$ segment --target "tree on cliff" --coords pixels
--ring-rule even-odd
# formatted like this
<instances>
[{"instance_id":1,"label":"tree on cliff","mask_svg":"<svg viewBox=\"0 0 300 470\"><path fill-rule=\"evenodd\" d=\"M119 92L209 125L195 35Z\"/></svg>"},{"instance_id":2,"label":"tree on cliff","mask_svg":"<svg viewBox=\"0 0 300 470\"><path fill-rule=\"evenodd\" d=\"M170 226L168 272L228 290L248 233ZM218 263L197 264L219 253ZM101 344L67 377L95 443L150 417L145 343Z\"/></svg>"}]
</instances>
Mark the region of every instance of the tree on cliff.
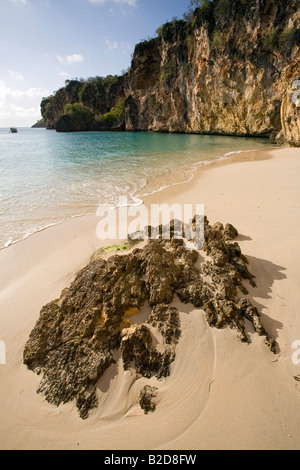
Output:
<instances>
[{"instance_id":1,"label":"tree on cliff","mask_svg":"<svg viewBox=\"0 0 300 470\"><path fill-rule=\"evenodd\" d=\"M190 3L188 10L184 13L183 18L188 22L190 22L192 20L195 9L199 8L203 8L204 9L208 7L214 1L212 0L191 0Z\"/></svg>"},{"instance_id":2,"label":"tree on cliff","mask_svg":"<svg viewBox=\"0 0 300 470\"><path fill-rule=\"evenodd\" d=\"M58 132L64 132L85 131L89 129L93 120L93 116L92 112L88 107L78 103L70 104L70 103L65 106L65 113L58 119L56 123L55 128Z\"/></svg>"}]
</instances>

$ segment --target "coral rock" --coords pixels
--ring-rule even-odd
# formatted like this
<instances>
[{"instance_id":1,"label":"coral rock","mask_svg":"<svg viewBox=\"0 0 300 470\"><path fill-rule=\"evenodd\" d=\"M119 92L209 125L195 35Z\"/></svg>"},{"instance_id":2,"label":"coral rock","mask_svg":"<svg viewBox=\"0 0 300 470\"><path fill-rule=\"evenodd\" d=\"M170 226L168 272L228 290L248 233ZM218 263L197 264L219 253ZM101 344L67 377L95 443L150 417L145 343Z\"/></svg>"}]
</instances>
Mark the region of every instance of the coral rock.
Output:
<instances>
[{"instance_id":1,"label":"coral rock","mask_svg":"<svg viewBox=\"0 0 300 470\"><path fill-rule=\"evenodd\" d=\"M62 292L61 298L43 307L37 322L24 349L23 358L25 364L36 373L42 376L38 392L43 393L47 401L55 405L75 401L80 415L83 419L88 417L90 411L97 406L97 382L104 372L114 362L113 353L120 348L124 369L144 377L162 379L169 376L176 354L176 347L181 335L179 310L170 305L176 294L182 302L204 309L208 324L212 327L221 328L229 327L237 331L239 338L244 342L249 342L245 329L245 318L250 321L258 335L263 336L268 347L275 353L276 344L263 326L257 310L247 298L238 298L238 290L247 295L245 280L255 287L254 276L249 272L246 259L237 243L231 241L238 232L230 225L216 224L211 226L205 218L204 259L199 263L199 251L187 249L182 239L174 239L176 230L171 231L171 239L150 240L144 248L120 255L113 255L106 260L99 255L78 273L70 287ZM132 325L131 322L146 302L152 309L148 318L142 325ZM145 411L150 406L147 391L143 393L142 400ZM186 232L193 232L195 220L186 228ZM156 231L160 237L163 230L161 226Z\"/></svg>"},{"instance_id":2,"label":"coral rock","mask_svg":"<svg viewBox=\"0 0 300 470\"><path fill-rule=\"evenodd\" d=\"M145 414L148 414L150 412L154 412L156 408L155 399L156 398L158 389L156 387L152 387L148 385L146 385L141 391L140 393L139 400L140 407L144 410Z\"/></svg>"}]
</instances>

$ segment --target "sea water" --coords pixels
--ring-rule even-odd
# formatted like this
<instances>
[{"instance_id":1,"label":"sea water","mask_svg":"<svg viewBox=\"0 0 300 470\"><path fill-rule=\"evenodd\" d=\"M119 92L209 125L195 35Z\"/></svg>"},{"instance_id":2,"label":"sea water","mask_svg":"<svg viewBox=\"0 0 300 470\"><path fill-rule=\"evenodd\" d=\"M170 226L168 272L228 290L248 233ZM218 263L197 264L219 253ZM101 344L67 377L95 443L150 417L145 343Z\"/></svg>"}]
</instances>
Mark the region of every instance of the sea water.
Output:
<instances>
[{"instance_id":1,"label":"sea water","mask_svg":"<svg viewBox=\"0 0 300 470\"><path fill-rule=\"evenodd\" d=\"M21 128L17 134L10 134L8 128L0 131L0 248L3 248L49 226L57 224L73 217L95 213L99 204L111 204L117 206L121 197L126 197L129 204L140 204L144 196L160 190L164 187L190 180L196 167L225 157L232 153L271 147L270 141L266 139L178 134L165 134L145 132L99 132L59 133L44 129Z\"/></svg>"}]
</instances>

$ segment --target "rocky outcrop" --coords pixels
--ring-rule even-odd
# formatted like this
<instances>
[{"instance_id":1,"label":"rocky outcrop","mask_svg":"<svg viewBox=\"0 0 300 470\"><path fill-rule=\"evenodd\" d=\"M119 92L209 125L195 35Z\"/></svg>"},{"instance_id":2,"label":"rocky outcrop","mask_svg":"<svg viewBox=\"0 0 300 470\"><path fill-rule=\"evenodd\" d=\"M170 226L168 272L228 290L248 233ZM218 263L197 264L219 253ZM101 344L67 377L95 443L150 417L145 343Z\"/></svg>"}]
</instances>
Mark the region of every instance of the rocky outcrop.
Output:
<instances>
[{"instance_id":1,"label":"rocky outcrop","mask_svg":"<svg viewBox=\"0 0 300 470\"><path fill-rule=\"evenodd\" d=\"M145 414L147 414L150 412L154 412L156 408L155 399L156 398L158 389L156 387L152 387L148 385L147 385L141 390L139 400L140 407L144 410Z\"/></svg>"},{"instance_id":2,"label":"rocky outcrop","mask_svg":"<svg viewBox=\"0 0 300 470\"><path fill-rule=\"evenodd\" d=\"M59 132L71 132L93 130L124 130L125 124L125 116L123 111L110 114L118 102L125 99L124 90L124 83L125 77L109 76L105 78L97 77L79 81L75 80L67 81L65 86L41 102L41 113L47 129L55 129Z\"/></svg>"},{"instance_id":3,"label":"rocky outcrop","mask_svg":"<svg viewBox=\"0 0 300 470\"><path fill-rule=\"evenodd\" d=\"M259 314L248 298L238 295L239 291L246 297L247 293L244 280L255 286L254 277L249 271L246 258L242 255L239 245L233 241L237 234L236 229L230 225L223 226L220 222L211 226L205 218L204 259L200 267L196 266L200 251L187 249L184 239L174 239L175 228L181 223L173 220L170 240L161 239L165 227L157 228L157 239L150 239L144 248L132 248L131 252L112 256L106 259L99 254L79 273L70 287L62 292L60 299L53 301L44 307L24 349L23 359L28 368L42 376L38 392L43 393L48 402L57 405L75 400L80 416L84 419L88 417L90 411L97 406L97 383L104 372L114 361L114 352L120 349L124 369L131 371L139 377L163 379L170 374L170 367L176 356L176 347L181 337L180 315L177 309L171 305L175 295L183 302L204 310L208 324L212 327L221 328L229 327L236 330L241 341L250 343L245 331L245 318L250 321L258 335L263 336L268 347L275 353L275 342L263 327ZM143 324L133 324L135 316L145 304L151 306L151 313ZM142 407L145 411L152 409L152 391L144 390L141 397ZM194 218L189 227L184 226L190 237L196 236Z\"/></svg>"},{"instance_id":4,"label":"rocky outcrop","mask_svg":"<svg viewBox=\"0 0 300 470\"><path fill-rule=\"evenodd\" d=\"M57 120L55 124L55 130L58 132L71 132L88 131L90 128L94 119L90 109L78 103L72 105L67 105L65 108L65 114L61 115Z\"/></svg>"},{"instance_id":5,"label":"rocky outcrop","mask_svg":"<svg viewBox=\"0 0 300 470\"><path fill-rule=\"evenodd\" d=\"M33 125L30 127L34 128L46 128L46 124L43 119L42 119L38 121Z\"/></svg>"},{"instance_id":6,"label":"rocky outcrop","mask_svg":"<svg viewBox=\"0 0 300 470\"><path fill-rule=\"evenodd\" d=\"M121 350L124 368L126 371L132 367L136 372L144 377L150 378L154 376L159 379L170 375L170 366L175 357L175 347L181 335L180 326L179 313L177 309L163 303L158 303L153 309L146 323L142 325L136 325L124 330L121 343ZM156 327L162 338L162 343L164 347L164 352L159 352L153 345L153 331ZM153 275L153 279L157 276Z\"/></svg>"}]
</instances>

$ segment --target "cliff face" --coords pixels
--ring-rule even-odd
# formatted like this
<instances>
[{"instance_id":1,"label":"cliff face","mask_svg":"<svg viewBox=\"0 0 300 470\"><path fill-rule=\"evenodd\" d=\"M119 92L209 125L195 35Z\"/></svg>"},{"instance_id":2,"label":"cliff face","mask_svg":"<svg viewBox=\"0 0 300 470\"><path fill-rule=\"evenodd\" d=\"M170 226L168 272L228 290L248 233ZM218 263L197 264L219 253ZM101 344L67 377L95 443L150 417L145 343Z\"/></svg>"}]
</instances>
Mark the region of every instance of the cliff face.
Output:
<instances>
[{"instance_id":1,"label":"cliff face","mask_svg":"<svg viewBox=\"0 0 300 470\"><path fill-rule=\"evenodd\" d=\"M126 84L126 128L143 130L265 136L275 137L283 129L280 139L299 144L299 110L290 98L289 88L299 76L300 68L299 0L289 0L274 1L268 0L232 1L216 0L196 10L190 23L176 21L162 26L157 39L136 46L129 79ZM291 123L285 123L287 114Z\"/></svg>"},{"instance_id":2,"label":"cliff face","mask_svg":"<svg viewBox=\"0 0 300 470\"><path fill-rule=\"evenodd\" d=\"M287 142L295 146L300 146L300 75L298 75L288 88L282 99L281 114L282 129L277 137L278 142Z\"/></svg>"},{"instance_id":3,"label":"cliff face","mask_svg":"<svg viewBox=\"0 0 300 470\"><path fill-rule=\"evenodd\" d=\"M124 77L109 76L105 78L97 77L91 78L85 81L72 80L50 97L44 99L41 104L41 113L48 129L55 129L59 131L104 130L116 128L124 130L124 115L119 119L101 119L106 115L122 100L125 98L124 91Z\"/></svg>"},{"instance_id":4,"label":"cliff face","mask_svg":"<svg viewBox=\"0 0 300 470\"><path fill-rule=\"evenodd\" d=\"M120 116L118 129L169 132L209 133L248 136L263 136L300 146L299 94L300 64L300 0L204 0L202 6L196 9L190 21L175 20L159 28L157 38L137 44L129 73L114 84L115 88L89 87L86 83L78 92L78 82L71 81L65 89L58 91L50 103L46 99L42 105L42 114L48 126L53 128L58 118L63 112L65 104L79 102L91 109L93 116L106 113L116 104L116 98L125 97L125 113ZM103 130L103 121L95 119L91 129Z\"/></svg>"}]
</instances>

